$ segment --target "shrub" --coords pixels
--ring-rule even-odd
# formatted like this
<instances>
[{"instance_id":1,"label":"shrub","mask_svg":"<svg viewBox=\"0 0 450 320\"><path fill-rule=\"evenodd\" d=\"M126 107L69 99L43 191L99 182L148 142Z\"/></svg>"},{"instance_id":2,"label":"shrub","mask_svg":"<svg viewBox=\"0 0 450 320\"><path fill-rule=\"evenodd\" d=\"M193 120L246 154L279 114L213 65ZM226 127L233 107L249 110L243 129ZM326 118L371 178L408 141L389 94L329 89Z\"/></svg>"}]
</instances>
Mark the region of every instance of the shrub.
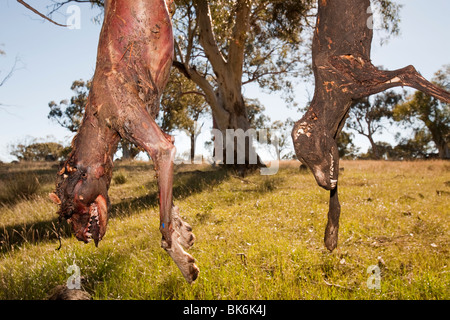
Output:
<instances>
[{"instance_id":1,"label":"shrub","mask_svg":"<svg viewBox=\"0 0 450 320\"><path fill-rule=\"evenodd\" d=\"M21 173L17 174L12 174L6 177L0 187L0 202L15 202L20 199L29 199L38 192L40 188L40 184L38 178L36 174L30 173Z\"/></svg>"},{"instance_id":2,"label":"shrub","mask_svg":"<svg viewBox=\"0 0 450 320\"><path fill-rule=\"evenodd\" d=\"M122 185L120 184L125 184L127 182L127 178L122 172L118 172L120 173L115 174L113 178L114 183L117 184Z\"/></svg>"}]
</instances>

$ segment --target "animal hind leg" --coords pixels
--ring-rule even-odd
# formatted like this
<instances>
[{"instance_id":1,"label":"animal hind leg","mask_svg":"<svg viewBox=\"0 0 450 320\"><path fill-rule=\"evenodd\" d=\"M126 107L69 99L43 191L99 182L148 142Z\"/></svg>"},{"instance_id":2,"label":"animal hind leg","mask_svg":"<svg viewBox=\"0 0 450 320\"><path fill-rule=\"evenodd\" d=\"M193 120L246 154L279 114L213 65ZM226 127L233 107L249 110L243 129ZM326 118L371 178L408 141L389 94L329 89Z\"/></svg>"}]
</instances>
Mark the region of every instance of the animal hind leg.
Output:
<instances>
[{"instance_id":1,"label":"animal hind leg","mask_svg":"<svg viewBox=\"0 0 450 320\"><path fill-rule=\"evenodd\" d=\"M154 161L158 184L159 192L160 216L160 230L162 234L162 240L161 245L172 258L179 268L187 282L191 283L197 278L199 271L192 256L183 250L182 246L187 249L192 246L195 238L192 232L192 228L180 218L178 208L173 205L172 195L173 179L173 162L176 151L171 137L162 132L158 125L142 107L137 107L128 113L128 119L124 125L123 133L125 137L145 150Z\"/></svg>"},{"instance_id":2,"label":"animal hind leg","mask_svg":"<svg viewBox=\"0 0 450 320\"><path fill-rule=\"evenodd\" d=\"M381 70L376 67L369 61L365 61L351 55L345 55L341 56L335 56L331 58L331 65L342 73L343 79L352 78L355 82L354 94L355 98L362 98L370 95L379 93L388 89L401 86L407 86L417 89L446 103L450 103L450 93L441 88L435 84L427 80L411 65L397 70Z\"/></svg>"}]
</instances>

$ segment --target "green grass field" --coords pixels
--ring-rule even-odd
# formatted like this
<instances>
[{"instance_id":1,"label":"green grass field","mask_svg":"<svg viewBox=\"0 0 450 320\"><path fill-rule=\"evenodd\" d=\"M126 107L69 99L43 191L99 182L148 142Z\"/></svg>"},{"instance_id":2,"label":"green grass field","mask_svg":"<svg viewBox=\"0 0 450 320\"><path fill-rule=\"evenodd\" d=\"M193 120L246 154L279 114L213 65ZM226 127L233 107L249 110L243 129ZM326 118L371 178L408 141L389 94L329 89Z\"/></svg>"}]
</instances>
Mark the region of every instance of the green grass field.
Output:
<instances>
[{"instance_id":1,"label":"green grass field","mask_svg":"<svg viewBox=\"0 0 450 320\"><path fill-rule=\"evenodd\" d=\"M146 162L117 163L110 191L112 206L107 234L96 249L93 243L86 245L74 239L66 225L62 231L62 248L58 251L56 206L47 199L47 194L53 190L56 168L50 164L0 164L0 299L45 299L55 285L65 284L70 275L66 269L74 263L80 267L83 288L96 299L450 299L450 275L450 163L442 161L395 162L357 161L341 161L340 192L342 210L338 248L330 254L322 244L328 206L328 193L317 186L311 173L298 171L299 162L285 162L277 175L263 176L256 173L241 179L228 172L205 165L177 166L175 172L174 195L182 216L192 227L197 240L189 252L194 256L201 271L198 280L191 285L187 284L176 266L160 246L157 187L152 166ZM376 264L381 270L381 289L369 289L367 268Z\"/></svg>"}]
</instances>

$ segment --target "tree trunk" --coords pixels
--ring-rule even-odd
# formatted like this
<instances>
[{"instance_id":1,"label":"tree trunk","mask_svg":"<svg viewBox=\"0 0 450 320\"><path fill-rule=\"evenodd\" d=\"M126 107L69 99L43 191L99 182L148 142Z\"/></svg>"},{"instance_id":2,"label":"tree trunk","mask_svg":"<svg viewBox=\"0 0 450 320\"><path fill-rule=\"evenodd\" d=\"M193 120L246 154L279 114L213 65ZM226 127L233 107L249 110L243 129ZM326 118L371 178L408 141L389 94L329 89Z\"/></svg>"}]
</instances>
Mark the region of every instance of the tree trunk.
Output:
<instances>
[{"instance_id":1,"label":"tree trunk","mask_svg":"<svg viewBox=\"0 0 450 320\"><path fill-rule=\"evenodd\" d=\"M441 148L439 150L439 155L440 159L450 159L450 148L448 143L444 143L446 144Z\"/></svg>"},{"instance_id":2,"label":"tree trunk","mask_svg":"<svg viewBox=\"0 0 450 320\"><path fill-rule=\"evenodd\" d=\"M131 143L123 139L122 139L120 143L120 148L122 151L122 160L132 160L137 156L140 151L140 150Z\"/></svg>"},{"instance_id":3,"label":"tree trunk","mask_svg":"<svg viewBox=\"0 0 450 320\"><path fill-rule=\"evenodd\" d=\"M180 62L175 61L174 65L186 76L197 84L203 90L207 103L211 106L216 132L220 132L220 137L215 137L217 147L220 138L224 153L217 154L219 150L215 150L215 154L219 160L223 159L223 164L231 165L239 170L244 175L247 170L265 166L257 155L256 161L252 161L254 150L250 141L246 138L245 147L239 149L245 149L245 154L238 154L238 145L227 144L227 129L229 135L239 129L245 134L250 134L251 125L247 113L241 89L242 85L242 79L245 43L249 28L250 4L247 0L238 0L236 4L236 20L229 46L228 55L225 59L220 50L215 39L209 6L207 0L199 0L195 2L199 33L199 41L214 71L216 78L215 87L201 74L194 68L189 66L188 61ZM227 156L226 148L234 148L234 157ZM244 158L244 164L237 160Z\"/></svg>"},{"instance_id":4,"label":"tree trunk","mask_svg":"<svg viewBox=\"0 0 450 320\"><path fill-rule=\"evenodd\" d=\"M371 135L367 135L367 139L368 138L371 145L372 150L374 159L377 160L381 159L380 158L379 150L378 147L374 141Z\"/></svg>"},{"instance_id":5,"label":"tree trunk","mask_svg":"<svg viewBox=\"0 0 450 320\"><path fill-rule=\"evenodd\" d=\"M235 141L234 137L229 136L233 133L238 134L237 130L242 130L243 134L248 134L251 127L245 105L241 89L242 87L242 72L244 56L244 46L249 28L250 4L245 0L239 0L237 4L236 13L236 20L230 45L227 61L222 55L215 41L209 7L206 0L199 0L196 5L200 33L199 40L212 66L217 77L217 86L214 91L213 95L207 95L209 104L211 105L212 113L216 125L215 129L219 130L221 134L223 151L223 163L235 167L241 175L245 175L247 170L259 167L262 163L257 155L256 161L252 161L252 153L256 154L248 136L244 136L244 145L238 141L230 145L231 140ZM233 147L233 153L228 149ZM214 137L218 139L221 137Z\"/></svg>"},{"instance_id":6,"label":"tree trunk","mask_svg":"<svg viewBox=\"0 0 450 320\"><path fill-rule=\"evenodd\" d=\"M195 147L196 139L196 135L195 131L193 134L191 131L190 136L190 143L191 141L190 150L190 158L192 162L194 161L195 157Z\"/></svg>"},{"instance_id":7,"label":"tree trunk","mask_svg":"<svg viewBox=\"0 0 450 320\"><path fill-rule=\"evenodd\" d=\"M435 143L438 149L438 154L440 159L450 159L450 149L449 144L445 139L441 137L441 139L436 139L433 134L433 140Z\"/></svg>"},{"instance_id":8,"label":"tree trunk","mask_svg":"<svg viewBox=\"0 0 450 320\"><path fill-rule=\"evenodd\" d=\"M251 141L252 137L251 127L242 94L240 90L240 85L231 86L233 79L227 79L216 91L216 95L215 108L213 108L213 116L215 120L216 129L220 131L223 144L224 157L223 164L239 165L244 164L248 169L258 167L261 163L260 158L251 154L256 154ZM227 148L233 148L233 157L231 157L231 150L227 152ZM228 116L226 117L220 116L225 112ZM244 136L239 136L242 132ZM237 154L243 152L246 154ZM230 144L233 139L234 143ZM244 159L244 163L240 159Z\"/></svg>"},{"instance_id":9,"label":"tree trunk","mask_svg":"<svg viewBox=\"0 0 450 320\"><path fill-rule=\"evenodd\" d=\"M123 143L123 141L121 142L122 156L122 160L130 160L132 159L131 152L131 145L127 143Z\"/></svg>"},{"instance_id":10,"label":"tree trunk","mask_svg":"<svg viewBox=\"0 0 450 320\"><path fill-rule=\"evenodd\" d=\"M420 118L431 133L431 139L435 144L438 150L438 154L440 159L450 159L449 141L447 137L449 133L448 130L444 130L443 128L436 124L437 123L429 118L434 117L429 113L424 116Z\"/></svg>"}]
</instances>

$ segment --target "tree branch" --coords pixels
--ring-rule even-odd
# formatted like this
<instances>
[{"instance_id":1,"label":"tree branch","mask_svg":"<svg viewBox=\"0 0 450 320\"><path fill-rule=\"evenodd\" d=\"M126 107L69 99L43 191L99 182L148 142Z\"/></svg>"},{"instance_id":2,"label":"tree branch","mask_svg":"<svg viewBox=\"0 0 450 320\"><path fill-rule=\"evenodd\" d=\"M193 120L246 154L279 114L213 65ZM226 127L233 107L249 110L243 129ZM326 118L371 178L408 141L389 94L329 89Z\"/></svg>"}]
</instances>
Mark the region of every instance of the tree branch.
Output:
<instances>
[{"instance_id":1,"label":"tree branch","mask_svg":"<svg viewBox=\"0 0 450 320\"><path fill-rule=\"evenodd\" d=\"M18 2L36 14L48 21L56 25L64 27L67 27L67 25L63 25L56 22L46 16L35 9L31 6L26 3L22 0L17 0L17 2Z\"/></svg>"},{"instance_id":2,"label":"tree branch","mask_svg":"<svg viewBox=\"0 0 450 320\"><path fill-rule=\"evenodd\" d=\"M187 92L183 92L179 95L181 96L190 94L194 94L202 96L206 99L206 95L204 93L197 91L185 91Z\"/></svg>"},{"instance_id":3,"label":"tree branch","mask_svg":"<svg viewBox=\"0 0 450 320\"><path fill-rule=\"evenodd\" d=\"M271 75L286 74L290 73L289 72L287 69L283 69L278 71L267 72L259 74L253 74L253 76L242 83L242 85L245 85L259 80L260 78Z\"/></svg>"},{"instance_id":4,"label":"tree branch","mask_svg":"<svg viewBox=\"0 0 450 320\"><path fill-rule=\"evenodd\" d=\"M232 69L232 73L235 78L235 81L240 83L242 80L243 65L245 44L249 27L249 20L251 12L251 5L248 0L239 0L236 5L235 13L236 12L235 22L232 33L232 40L230 44L228 59L228 63L230 68Z\"/></svg>"},{"instance_id":5,"label":"tree branch","mask_svg":"<svg viewBox=\"0 0 450 320\"><path fill-rule=\"evenodd\" d=\"M185 65L178 61L173 61L173 66L177 68L181 73L191 80L201 88L205 94L205 99L211 104L216 104L215 102L215 98L214 89L211 85L203 76L199 74L197 70L193 68L191 68Z\"/></svg>"},{"instance_id":6,"label":"tree branch","mask_svg":"<svg viewBox=\"0 0 450 320\"><path fill-rule=\"evenodd\" d=\"M209 6L206 0L197 0L196 3L196 7L199 30L199 41L203 48L205 53L213 68L216 73L220 74L226 72L226 66L227 62L218 48L216 40L213 31L213 27L211 19L211 15Z\"/></svg>"},{"instance_id":7,"label":"tree branch","mask_svg":"<svg viewBox=\"0 0 450 320\"><path fill-rule=\"evenodd\" d=\"M15 61L13 66L9 72L0 82L0 87L4 85L7 80L11 77L14 72L18 70L16 67L18 62L21 60L16 55Z\"/></svg>"},{"instance_id":8,"label":"tree branch","mask_svg":"<svg viewBox=\"0 0 450 320\"><path fill-rule=\"evenodd\" d=\"M178 56L181 61L182 62L178 62L184 65L184 59L180 45L176 39L174 39L174 44L175 58L178 54ZM178 61L176 61L174 60L174 63ZM174 64L172 65L176 66ZM187 76L186 73L185 75Z\"/></svg>"},{"instance_id":9,"label":"tree branch","mask_svg":"<svg viewBox=\"0 0 450 320\"><path fill-rule=\"evenodd\" d=\"M195 22L194 20L194 25L191 29L192 20L190 15L189 14L188 29L188 41L186 49L186 54L184 59L185 61L189 61L191 57L193 46L194 48L194 39L198 25L198 20L197 18Z\"/></svg>"},{"instance_id":10,"label":"tree branch","mask_svg":"<svg viewBox=\"0 0 450 320\"><path fill-rule=\"evenodd\" d=\"M205 101L210 105L212 110L222 118L226 120L229 116L228 112L225 110L218 104L216 95L213 87L206 78L201 75L195 68L191 68L183 64L178 61L173 61L173 66L175 67L189 79L193 81L204 93Z\"/></svg>"},{"instance_id":11,"label":"tree branch","mask_svg":"<svg viewBox=\"0 0 450 320\"><path fill-rule=\"evenodd\" d=\"M53 9L49 12L49 15L51 15L55 12L57 11L66 4L73 2L80 3L89 3L93 6L94 4L100 7L104 7L104 1L100 0L65 0L67 1L59 2L55 3L57 1L51 1L56 4L53 5Z\"/></svg>"}]
</instances>

